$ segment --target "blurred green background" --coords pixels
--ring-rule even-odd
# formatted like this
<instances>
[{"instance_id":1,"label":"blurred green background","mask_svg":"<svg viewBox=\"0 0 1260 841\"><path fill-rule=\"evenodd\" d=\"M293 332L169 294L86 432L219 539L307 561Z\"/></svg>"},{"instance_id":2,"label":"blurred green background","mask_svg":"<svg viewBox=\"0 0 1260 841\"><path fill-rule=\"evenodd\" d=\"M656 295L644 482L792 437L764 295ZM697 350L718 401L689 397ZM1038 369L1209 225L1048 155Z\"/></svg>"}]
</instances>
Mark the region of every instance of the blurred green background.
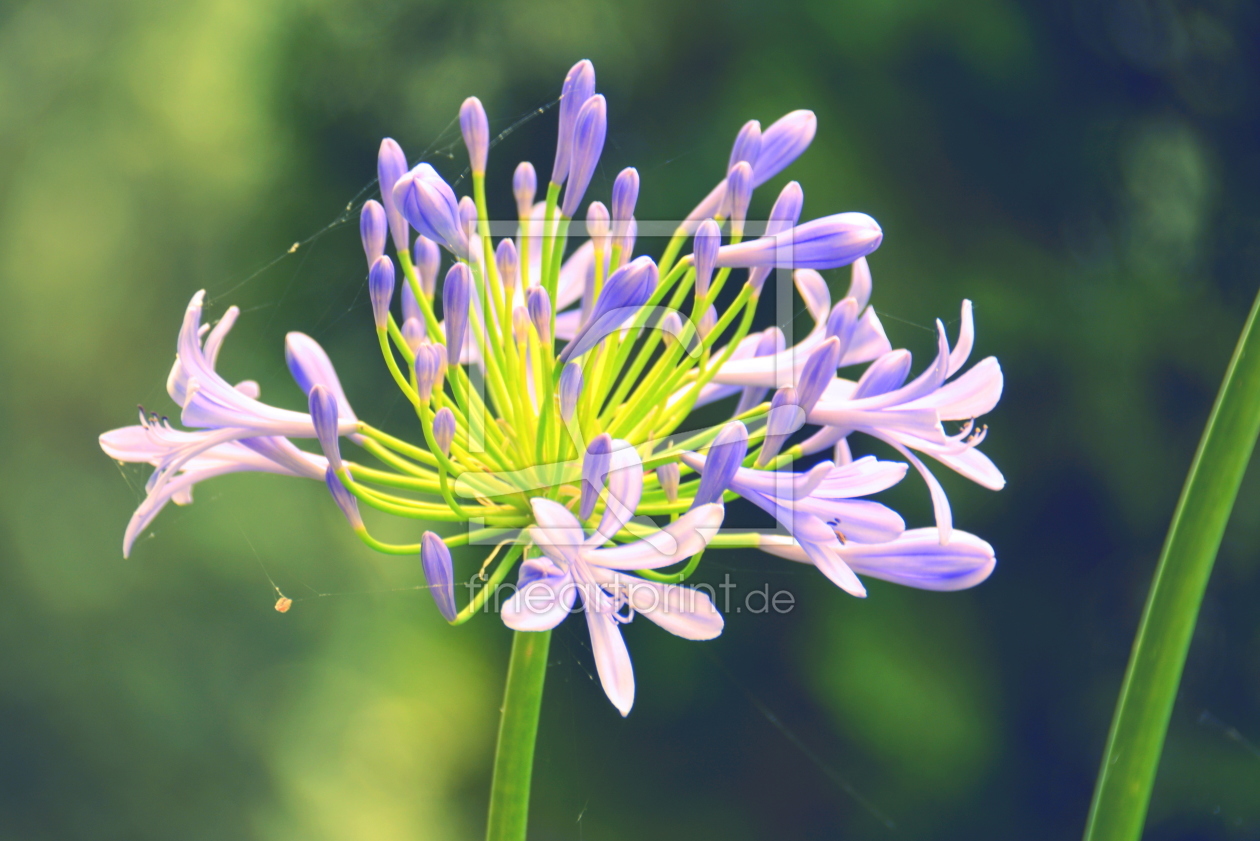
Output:
<instances>
[{"instance_id":1,"label":"blurred green background","mask_svg":"<svg viewBox=\"0 0 1260 841\"><path fill-rule=\"evenodd\" d=\"M819 114L819 136L806 156L756 197L762 213L788 176L805 185L808 216L859 209L880 219L887 239L872 260L876 304L894 341L928 358L933 317L954 323L962 296L976 301L979 354L1001 358L1008 386L985 447L1010 479L998 495L946 478L959 526L989 538L1000 555L996 575L973 592L940 595L873 584L869 600L852 600L812 571L754 554L707 557L702 576L793 590L799 606L787 616L733 616L718 642L686 643L639 622L626 629L639 683L637 707L624 722L601 696L582 623L565 623L554 642L535 777L534 839L1058 839L1078 837L1123 666L1164 529L1213 395L1260 278L1260 13L1254 3L1135 0L1037 4L1004 0L690 4L645 0L621 4L284 0L7 0L0 7L0 403L8 427L0 516L0 837L18 839L448 839L480 836L508 634L493 618L453 631L437 618L414 560L376 556L355 541L320 485L269 476L233 476L198 487L194 506L166 509L126 562L119 544L145 472L111 463L95 443L102 430L134 422L136 405L171 412L163 387L182 310L195 289L208 288L213 314L236 302L245 312L219 363L230 379L258 378L269 401L297 409L305 403L283 368L282 335L301 328L327 346L361 415L402 430L406 419L372 340L356 226L326 226L372 182L378 139L389 134L454 178L464 166L451 123L464 96L479 94L497 131L553 101L568 65L589 56L610 103L610 138L590 195L605 195L618 168L634 164L643 176L640 218L677 218L718 179L739 124L807 106ZM1246 482L1207 597L1155 792L1148 839L1260 839L1260 483ZM491 153L492 206L509 213L508 175L521 158L550 171L554 110L507 136ZM923 487L912 480L893 497L916 525L929 522ZM297 603L277 615L270 578Z\"/></svg>"}]
</instances>

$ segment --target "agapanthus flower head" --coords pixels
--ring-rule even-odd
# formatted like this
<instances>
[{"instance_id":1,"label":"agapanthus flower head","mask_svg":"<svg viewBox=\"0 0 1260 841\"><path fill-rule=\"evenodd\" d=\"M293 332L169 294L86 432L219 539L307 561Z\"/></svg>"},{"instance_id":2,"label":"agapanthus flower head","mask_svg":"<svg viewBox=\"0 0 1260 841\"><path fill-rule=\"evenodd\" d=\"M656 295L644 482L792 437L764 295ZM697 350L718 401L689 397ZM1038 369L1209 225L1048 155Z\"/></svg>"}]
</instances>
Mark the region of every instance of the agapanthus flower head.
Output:
<instances>
[{"instance_id":1,"label":"agapanthus flower head","mask_svg":"<svg viewBox=\"0 0 1260 841\"><path fill-rule=\"evenodd\" d=\"M490 127L478 99L466 99L458 118L472 167L471 196L463 196L427 161L411 166L395 141L383 140L376 162L382 201L365 201L359 219L377 345L416 425L412 441L378 430L353 411L327 353L305 333L287 334L284 355L308 409L296 412L263 403L255 380L227 381L215 368L224 339L242 314L232 306L203 326L204 294L195 294L185 313L166 387L184 429L155 413L101 436L101 447L114 459L153 465L145 496L124 533L124 555L168 502L189 504L195 484L231 472L258 471L322 481L357 536L373 549L416 557L441 615L455 626L475 617L516 569L516 593L502 603L501 620L516 631L549 631L581 602L602 687L623 715L634 702L634 675L619 627L638 615L687 640L711 639L722 631L723 619L705 593L680 585L709 553L742 546L812 565L844 592L865 597L864 576L937 591L973 586L991 574L996 555L984 540L955 528L950 503L923 455L990 489L1002 488L1004 477L979 449L988 429L976 422L995 408L1003 388L1001 366L991 357L966 367L976 340L971 303L964 302L955 343L938 321L936 357L915 377L910 352L893 346L872 303L873 283L868 257L882 245L883 231L873 218L855 210L802 219L803 190L795 180L783 186L766 220L750 216L755 191L807 150L818 127L812 111L793 111L765 127L751 119L739 130L725 166L714 161L715 185L679 223L665 247L646 255L635 214L641 185L637 169L623 166L607 193L591 181L606 152L608 109L589 60L576 63L562 84L555 163L543 198L531 163L521 163L511 178L516 218L497 223L488 216L485 196L507 194L484 183ZM927 484L936 527L908 529L900 514L873 498L914 471ZM483 551L485 586L461 609L451 545ZM370 533L373 518L390 514L422 522L409 543L389 544ZM786 332L792 312L766 313L765 307L792 295L791 287L763 294L765 284L794 284L806 329ZM727 505L760 508L776 525L749 528L743 513L727 518ZM897 462L854 453L865 437L894 448ZM849 281L843 294L820 271L848 266ZM400 321L391 305L400 283Z\"/></svg>"}]
</instances>

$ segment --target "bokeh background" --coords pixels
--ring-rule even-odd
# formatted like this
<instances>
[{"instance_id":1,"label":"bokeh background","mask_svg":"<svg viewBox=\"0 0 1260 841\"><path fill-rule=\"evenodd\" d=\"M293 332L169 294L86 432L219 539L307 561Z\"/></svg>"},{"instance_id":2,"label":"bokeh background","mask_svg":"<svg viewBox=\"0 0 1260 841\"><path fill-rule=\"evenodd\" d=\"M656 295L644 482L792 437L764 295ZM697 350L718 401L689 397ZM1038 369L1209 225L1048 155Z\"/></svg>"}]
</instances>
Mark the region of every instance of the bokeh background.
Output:
<instances>
[{"instance_id":1,"label":"bokeh background","mask_svg":"<svg viewBox=\"0 0 1260 841\"><path fill-rule=\"evenodd\" d=\"M1253 3L1132 0L1040 4L1011 0L767 3L399 2L392 0L10 0L0 5L0 401L6 430L0 501L0 836L16 839L454 839L480 836L508 635L493 618L450 631L435 614L414 560L378 557L356 542L319 484L266 476L227 477L198 488L194 506L166 510L126 562L119 543L145 473L113 464L96 446L99 431L134 422L136 406L171 411L163 386L182 309L195 289L208 288L212 313L236 302L245 312L220 361L229 378L258 378L269 400L296 409L305 403L283 368L282 335L301 328L328 346L360 415L405 430L406 415L376 355L355 225L332 224L371 187L378 139L389 134L454 178L464 167L451 121L465 95L480 95L497 132L543 108L491 151L492 206L508 214L510 168L528 158L548 172L560 79L576 58L593 58L610 105L610 138L591 195L600 196L624 164L642 172L641 218L677 218L719 177L738 126L806 106L818 112L819 136L808 153L756 197L762 213L789 176L805 185L808 216L862 209L882 221L886 243L872 259L876 304L894 341L929 357L934 317L955 324L961 297L976 301L979 354L1001 358L1008 386L985 446L1010 479L999 495L946 478L960 526L989 538L1000 555L996 575L970 593L934 595L873 583L869 600L852 600L812 571L754 554L710 555L701 578L792 589L798 605L788 616L733 616L718 642L686 643L640 621L627 628L640 688L634 713L623 721L600 694L582 623L565 623L553 644L535 782L534 839L1061 839L1078 837L1122 671L1161 540L1208 408L1260 277L1260 14ZM1155 790L1148 839L1260 839L1260 483L1248 477L1209 590ZM912 478L894 499L918 525L927 523L926 493ZM286 616L274 612L272 582L297 602Z\"/></svg>"}]
</instances>

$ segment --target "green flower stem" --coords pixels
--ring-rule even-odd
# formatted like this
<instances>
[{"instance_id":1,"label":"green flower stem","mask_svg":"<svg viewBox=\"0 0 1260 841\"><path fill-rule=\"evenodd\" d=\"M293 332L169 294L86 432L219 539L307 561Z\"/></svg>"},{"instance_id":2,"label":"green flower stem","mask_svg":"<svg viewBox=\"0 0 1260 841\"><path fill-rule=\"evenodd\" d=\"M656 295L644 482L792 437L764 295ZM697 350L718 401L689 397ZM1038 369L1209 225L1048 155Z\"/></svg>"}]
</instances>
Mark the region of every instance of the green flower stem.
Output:
<instances>
[{"instance_id":1,"label":"green flower stem","mask_svg":"<svg viewBox=\"0 0 1260 841\"><path fill-rule=\"evenodd\" d=\"M1135 841L1140 838L1167 728L1204 591L1245 470L1260 430L1260 331L1254 330L1260 303L1257 297L1231 360L1174 513L1136 637L1111 726L1084 837L1086 841Z\"/></svg>"},{"instance_id":2,"label":"green flower stem","mask_svg":"<svg viewBox=\"0 0 1260 841\"><path fill-rule=\"evenodd\" d=\"M498 734L487 828L487 841L523 841L526 837L532 768L551 632L526 632L516 631L514 635Z\"/></svg>"}]
</instances>

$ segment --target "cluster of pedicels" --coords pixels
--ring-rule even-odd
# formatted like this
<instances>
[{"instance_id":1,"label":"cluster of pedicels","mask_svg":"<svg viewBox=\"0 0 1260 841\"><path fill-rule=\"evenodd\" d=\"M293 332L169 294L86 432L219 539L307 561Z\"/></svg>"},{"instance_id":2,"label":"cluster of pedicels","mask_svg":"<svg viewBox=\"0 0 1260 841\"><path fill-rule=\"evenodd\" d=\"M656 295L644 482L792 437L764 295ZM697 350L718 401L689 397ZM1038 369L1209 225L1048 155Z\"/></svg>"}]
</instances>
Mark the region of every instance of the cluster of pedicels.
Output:
<instances>
[{"instance_id":1,"label":"cluster of pedicels","mask_svg":"<svg viewBox=\"0 0 1260 841\"><path fill-rule=\"evenodd\" d=\"M967 588L988 577L996 559L987 542L953 528L949 500L919 455L926 455L988 489L1002 488L1003 476L976 447L985 434L973 421L993 409L1003 388L1000 366L990 357L963 372L974 338L971 303L964 301L955 345L937 321L937 358L912 380L910 352L892 348L870 303L871 275L865 257L879 246L883 231L867 214L842 213L799 223L804 193L794 180L782 189L759 236L744 238L751 194L799 156L813 140L817 121L811 111L793 111L763 130L752 120L738 132L724 177L677 228L659 260L635 255L639 174L631 167L617 174L608 205L594 200L585 207L585 240L575 247L573 225L604 146L608 112L590 61L580 61L563 81L555 159L544 199L537 201L535 168L521 162L511 182L518 215L510 235L493 242L486 209L485 171L490 142L487 116L476 97L463 103L459 121L471 164L472 196L460 196L427 162L411 167L396 141L384 139L377 159L381 200L364 203L360 220L374 323L385 363L418 417L423 446L400 440L357 418L325 353L309 335L289 333L285 345L288 367L310 401L306 414L261 403L257 382L228 383L216 370L216 356L240 312L230 306L213 327L202 323L203 291L193 296L184 318L167 386L185 430L141 409L140 424L103 433L100 445L112 458L156 467L124 536L124 556L168 500L188 505L194 484L225 473L259 471L323 480L359 538L380 552L418 556L441 615L457 625L481 611L519 560L518 585L498 612L509 627L530 632L551 629L581 602L602 686L623 716L633 704L634 678L619 626L639 614L682 638L711 639L722 631L723 619L704 590L682 586L707 548L750 547L816 567L841 589L864 597L861 575L937 591ZM788 347L781 329L750 330L765 282L776 269L792 279L814 323L803 339ZM865 498L901 481L910 466L927 482L936 526L909 530L895 510ZM448 537L426 530L416 545L389 544L370 535L359 506L447 526ZM486 584L459 607L449 546L494 545L479 574ZM740 498L770 514L777 528L722 530L726 504ZM899 453L905 463L851 455L855 433L879 439ZM696 408L716 403L730 407L730 422L711 428L683 429ZM850 288L835 305L820 271L850 265ZM341 437L373 457L370 465L342 459ZM296 447L293 438L317 439L320 455ZM791 466L826 450L832 457L794 471Z\"/></svg>"}]
</instances>

